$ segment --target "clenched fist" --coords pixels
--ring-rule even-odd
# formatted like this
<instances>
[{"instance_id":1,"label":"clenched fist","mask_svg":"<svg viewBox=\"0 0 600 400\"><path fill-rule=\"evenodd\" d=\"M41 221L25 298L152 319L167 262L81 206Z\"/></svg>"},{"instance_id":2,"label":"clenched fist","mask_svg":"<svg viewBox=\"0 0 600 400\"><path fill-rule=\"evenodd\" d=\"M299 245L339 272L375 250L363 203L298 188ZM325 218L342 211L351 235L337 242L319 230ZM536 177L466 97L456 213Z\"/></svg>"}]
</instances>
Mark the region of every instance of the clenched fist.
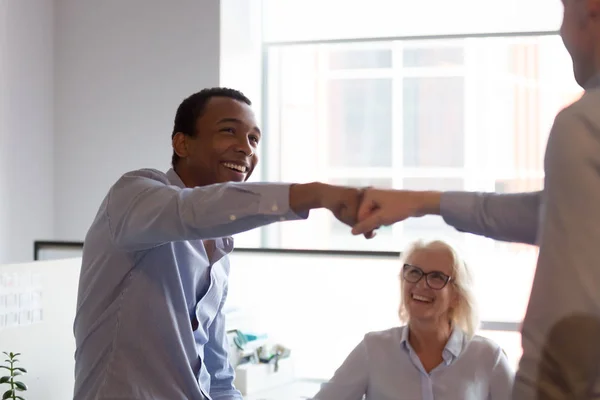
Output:
<instances>
[{"instance_id":1,"label":"clenched fist","mask_svg":"<svg viewBox=\"0 0 600 400\"><path fill-rule=\"evenodd\" d=\"M357 215L358 222L352 229L353 235L363 234L370 232L382 226L387 226L404 220L411 217L418 217L429 214L439 214L441 192L424 192L401 190L391 190L375 189L369 188L364 191Z\"/></svg>"},{"instance_id":2,"label":"clenched fist","mask_svg":"<svg viewBox=\"0 0 600 400\"><path fill-rule=\"evenodd\" d=\"M358 221L358 211L362 201L364 190L357 188L331 185L317 182L308 184L296 184L291 186L290 191L290 207L297 212L307 211L311 209L322 208L328 209L341 222L351 227L355 225ZM365 231L363 236L370 238L374 236L373 231Z\"/></svg>"}]
</instances>

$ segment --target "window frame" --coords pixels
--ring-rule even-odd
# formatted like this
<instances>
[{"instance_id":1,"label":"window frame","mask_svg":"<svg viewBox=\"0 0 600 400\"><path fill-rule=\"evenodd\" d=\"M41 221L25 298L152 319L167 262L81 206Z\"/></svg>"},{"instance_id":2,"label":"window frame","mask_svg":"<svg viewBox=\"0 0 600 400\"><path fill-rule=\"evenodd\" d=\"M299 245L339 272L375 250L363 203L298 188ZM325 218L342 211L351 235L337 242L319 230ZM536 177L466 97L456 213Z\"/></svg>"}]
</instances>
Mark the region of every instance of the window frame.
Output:
<instances>
[{"instance_id":1,"label":"window frame","mask_svg":"<svg viewBox=\"0 0 600 400\"><path fill-rule=\"evenodd\" d=\"M282 94L268 83L269 75L280 66L276 65L278 57L269 58L273 49L281 50L293 46L309 46L334 45L353 50L380 48L392 50L392 64L390 68L341 69L329 70L322 55L327 50L318 49L318 104L326 104L326 82L331 79L347 79L392 78L392 109L402 109L402 97L403 79L407 77L446 76L463 76L465 80L465 132L465 162L463 168L403 167L402 144L403 140L402 123L403 112L392 113L392 144L393 148L392 167L361 168L331 167L320 169L314 180L327 181L331 179L358 178L391 178L393 187L401 188L403 178L459 178L464 180L464 191L494 191L497 179L510 179L516 176L516 170L504 170L501 175L490 176L479 173L476 156L478 152L476 142L471 139L477 135L477 128L468 118L478 96L474 91L477 85L469 71L477 68L478 40L489 38L501 39L515 37L525 40L529 38L533 42L541 37L559 35L558 31L549 30L540 32L522 32L450 35L435 35L419 37L384 37L363 39L315 40L288 42L262 43L262 78L263 84L261 100L264 132L270 133L271 127L279 125L279 112L269 114L269 103ZM443 69L438 67L396 67L402 65L402 52L404 48L455 47L457 43L463 46L465 58L464 67ZM266 181L281 181L281 170L268 166L281 164L281 144L279 134L267 134L263 140L263 165L261 178ZM259 249L288 250L280 242L282 228L278 223L262 228ZM464 246L484 246L492 250L496 244L491 240L466 234ZM319 162L328 158L328 145L326 135L320 135L321 141L317 144ZM319 132L327 132L327 113L317 120ZM519 171L519 177L525 175L537 178L543 175L543 171ZM401 234L403 228L400 223L392 227L394 236ZM363 250L349 250L358 256L371 252ZM281 71L276 70L277 78L281 82ZM347 250L327 250L333 252ZM383 250L372 250L379 253Z\"/></svg>"}]
</instances>

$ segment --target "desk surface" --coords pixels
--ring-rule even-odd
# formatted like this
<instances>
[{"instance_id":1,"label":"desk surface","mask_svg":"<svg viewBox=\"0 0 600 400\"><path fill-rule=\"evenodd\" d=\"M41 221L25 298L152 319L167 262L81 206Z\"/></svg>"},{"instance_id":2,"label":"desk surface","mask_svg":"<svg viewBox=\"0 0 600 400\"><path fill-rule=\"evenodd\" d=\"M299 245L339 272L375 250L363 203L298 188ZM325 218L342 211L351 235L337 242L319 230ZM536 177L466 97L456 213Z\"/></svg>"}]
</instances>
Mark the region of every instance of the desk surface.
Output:
<instances>
[{"instance_id":1,"label":"desk surface","mask_svg":"<svg viewBox=\"0 0 600 400\"><path fill-rule=\"evenodd\" d=\"M314 380L298 380L292 383L256 393L251 394L244 396L244 400L303 400L310 399L320 390L321 382Z\"/></svg>"}]
</instances>

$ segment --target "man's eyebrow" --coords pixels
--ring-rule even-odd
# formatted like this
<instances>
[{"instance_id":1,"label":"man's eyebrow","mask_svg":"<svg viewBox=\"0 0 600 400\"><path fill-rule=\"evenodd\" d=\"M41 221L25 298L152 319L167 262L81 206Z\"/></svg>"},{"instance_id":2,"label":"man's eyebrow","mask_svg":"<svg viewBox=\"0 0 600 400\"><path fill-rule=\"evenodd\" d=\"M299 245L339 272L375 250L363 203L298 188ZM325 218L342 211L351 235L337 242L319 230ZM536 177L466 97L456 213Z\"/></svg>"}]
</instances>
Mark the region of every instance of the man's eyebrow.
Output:
<instances>
[{"instance_id":1,"label":"man's eyebrow","mask_svg":"<svg viewBox=\"0 0 600 400\"><path fill-rule=\"evenodd\" d=\"M231 122L230 123L244 124L244 121L241 120L236 118L223 118L218 121L219 125L221 123ZM252 129L257 132L257 133L262 134L260 130L257 126L254 126Z\"/></svg>"}]
</instances>

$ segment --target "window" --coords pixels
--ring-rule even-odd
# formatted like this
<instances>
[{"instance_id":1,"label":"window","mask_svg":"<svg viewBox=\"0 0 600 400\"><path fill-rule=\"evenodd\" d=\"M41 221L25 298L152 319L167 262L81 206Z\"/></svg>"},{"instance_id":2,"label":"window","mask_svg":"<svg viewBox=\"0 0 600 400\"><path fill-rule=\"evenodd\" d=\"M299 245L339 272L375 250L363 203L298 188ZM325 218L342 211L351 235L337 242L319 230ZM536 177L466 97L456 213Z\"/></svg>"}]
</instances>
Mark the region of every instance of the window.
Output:
<instances>
[{"instance_id":1,"label":"window","mask_svg":"<svg viewBox=\"0 0 600 400\"><path fill-rule=\"evenodd\" d=\"M421 190L426 189L511 192L539 190L543 187L543 157L548 133L557 112L582 94L572 77L571 63L556 32L562 15L562 4L543 0L508 0L504 2L483 2L476 0L413 2L378 0L349 2L341 0L263 0L263 21L252 26L262 26L262 88L260 104L264 134L261 152L262 180L301 182L318 180L335 184ZM292 255L263 254L248 256L238 253L233 263L230 301L256 313L253 324L292 348L296 358L296 372L299 377L327 379L366 332L396 326L399 261L388 256ZM306 221L275 224L253 232L252 247L340 250L399 251L416 238L444 238L459 247L474 271L482 321L491 321L479 333L500 343L515 366L521 354L520 333L514 330L524 316L535 268L537 249L531 246L498 242L458 232L444 224L440 217L416 218L381 230L373 241L349 235L349 229L335 220L328 212L319 210ZM234 62L245 71L229 75L233 78L246 75L247 63ZM235 241L241 248L251 241ZM440 18L430 16L433 7ZM256 292L256 287L266 287L270 289Z\"/></svg>"},{"instance_id":2,"label":"window","mask_svg":"<svg viewBox=\"0 0 600 400\"><path fill-rule=\"evenodd\" d=\"M448 167L463 168L465 163L464 144L465 140L464 117L465 104L464 77L408 77L403 79L403 146L404 167Z\"/></svg>"},{"instance_id":3,"label":"window","mask_svg":"<svg viewBox=\"0 0 600 400\"><path fill-rule=\"evenodd\" d=\"M390 68L392 65L392 51L384 48L385 49L367 49L347 50L331 51L328 58L328 63L331 70L347 70L358 69L381 68Z\"/></svg>"},{"instance_id":4,"label":"window","mask_svg":"<svg viewBox=\"0 0 600 400\"><path fill-rule=\"evenodd\" d=\"M391 167L392 163L392 111L391 107L392 89L392 79L336 79L329 82L326 91L328 118L327 130L329 134L328 143L328 167L350 168Z\"/></svg>"},{"instance_id":5,"label":"window","mask_svg":"<svg viewBox=\"0 0 600 400\"><path fill-rule=\"evenodd\" d=\"M265 76L267 87L265 99L267 161L266 180L297 181L317 180L333 183L363 183L402 189L425 189L514 192L540 189L543 181L543 155L548 132L556 112L581 91L572 81L570 65L551 61L566 57L560 38L552 35L501 37L480 38L358 41L341 43L279 44L267 46ZM357 240L325 213L314 213L318 215L307 222L319 235L306 235L298 223L265 230L267 247L351 250L379 250L398 251L406 243L418 237L442 237L467 245L481 243L479 239L460 234L445 226L440 218L429 217L407 221L391 228L374 241Z\"/></svg>"}]
</instances>

